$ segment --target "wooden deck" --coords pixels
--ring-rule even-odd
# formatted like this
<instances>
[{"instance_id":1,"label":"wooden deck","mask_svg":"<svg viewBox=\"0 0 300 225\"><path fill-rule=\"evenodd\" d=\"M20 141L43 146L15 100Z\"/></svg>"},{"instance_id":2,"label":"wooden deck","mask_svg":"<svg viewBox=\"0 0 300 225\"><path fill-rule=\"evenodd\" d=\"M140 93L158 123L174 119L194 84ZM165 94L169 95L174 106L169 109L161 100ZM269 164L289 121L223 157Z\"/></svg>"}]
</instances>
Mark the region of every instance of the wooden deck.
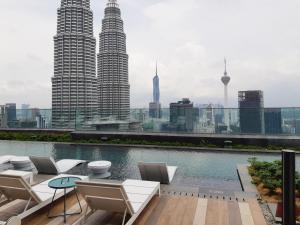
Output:
<instances>
[{"instance_id":1,"label":"wooden deck","mask_svg":"<svg viewBox=\"0 0 300 225\"><path fill-rule=\"evenodd\" d=\"M264 218L260 207L255 199L250 199L245 202L227 201L212 199L205 199L193 197L171 196L163 195L159 197L156 195L138 218L134 224L135 225L267 225ZM59 217L54 219L47 219L47 213L49 208L48 207L44 209L24 220L22 225L63 225L63 217ZM122 220L122 214L112 213L100 211L94 215L90 219L86 224L93 225L120 225ZM74 211L79 210L74 193L70 194L67 201L68 209ZM61 199L55 203L51 212L56 213L62 212L63 208L63 201ZM75 216L69 216L67 220L67 224L71 224L78 220L82 215L77 215ZM86 206L84 201L81 197L81 202L84 208Z\"/></svg>"}]
</instances>

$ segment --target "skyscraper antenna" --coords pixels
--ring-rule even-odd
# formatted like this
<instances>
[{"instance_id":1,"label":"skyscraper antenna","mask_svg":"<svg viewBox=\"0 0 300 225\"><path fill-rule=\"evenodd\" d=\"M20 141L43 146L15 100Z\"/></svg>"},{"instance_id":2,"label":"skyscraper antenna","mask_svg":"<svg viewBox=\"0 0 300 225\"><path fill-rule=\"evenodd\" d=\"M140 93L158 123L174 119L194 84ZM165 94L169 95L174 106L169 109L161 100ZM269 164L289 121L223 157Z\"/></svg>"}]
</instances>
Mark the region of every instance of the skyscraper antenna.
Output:
<instances>
[{"instance_id":1,"label":"skyscraper antenna","mask_svg":"<svg viewBox=\"0 0 300 225\"><path fill-rule=\"evenodd\" d=\"M224 60L225 68L224 74L226 77L227 73L227 61L225 56Z\"/></svg>"},{"instance_id":2,"label":"skyscraper antenna","mask_svg":"<svg viewBox=\"0 0 300 225\"><path fill-rule=\"evenodd\" d=\"M158 71L157 60L156 63L156 76L158 76Z\"/></svg>"}]
</instances>

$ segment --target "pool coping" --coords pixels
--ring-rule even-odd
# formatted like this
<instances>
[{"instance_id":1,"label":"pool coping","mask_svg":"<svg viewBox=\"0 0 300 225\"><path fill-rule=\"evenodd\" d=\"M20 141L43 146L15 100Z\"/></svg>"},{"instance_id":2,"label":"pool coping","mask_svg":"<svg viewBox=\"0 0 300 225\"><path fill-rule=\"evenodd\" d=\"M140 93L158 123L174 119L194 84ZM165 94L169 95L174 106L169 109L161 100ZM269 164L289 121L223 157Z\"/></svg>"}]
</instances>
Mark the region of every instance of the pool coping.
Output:
<instances>
[{"instance_id":1,"label":"pool coping","mask_svg":"<svg viewBox=\"0 0 300 225\"><path fill-rule=\"evenodd\" d=\"M259 193L256 187L252 182L252 178L249 173L248 170L249 164L238 164L237 167L237 171L238 175L242 188L243 191L247 193L255 193L258 197L259 195Z\"/></svg>"}]
</instances>

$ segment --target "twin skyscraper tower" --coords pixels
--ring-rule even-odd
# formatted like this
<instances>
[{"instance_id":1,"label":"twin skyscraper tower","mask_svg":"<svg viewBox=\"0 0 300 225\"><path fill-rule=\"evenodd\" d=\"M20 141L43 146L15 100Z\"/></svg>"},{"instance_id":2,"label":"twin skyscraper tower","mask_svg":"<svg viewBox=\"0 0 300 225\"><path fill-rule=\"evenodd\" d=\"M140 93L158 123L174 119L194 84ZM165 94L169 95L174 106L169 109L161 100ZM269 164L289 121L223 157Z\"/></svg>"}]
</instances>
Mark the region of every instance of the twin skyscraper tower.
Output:
<instances>
[{"instance_id":1,"label":"twin skyscraper tower","mask_svg":"<svg viewBox=\"0 0 300 225\"><path fill-rule=\"evenodd\" d=\"M81 118L85 121L90 121L96 118L106 118L111 117L117 120L128 120L130 111L130 88L128 78L128 56L126 52L126 35L123 28L123 21L121 18L121 12L117 0L109 0L105 9L105 16L102 22L102 30L100 34L99 52L97 56L97 77L96 74L96 41L93 31L93 13L90 8L90 0L61 0L61 5L58 10L57 29L57 33L54 39L54 75L52 78L52 126L57 128L62 127L73 127L76 119Z\"/></svg>"}]
</instances>

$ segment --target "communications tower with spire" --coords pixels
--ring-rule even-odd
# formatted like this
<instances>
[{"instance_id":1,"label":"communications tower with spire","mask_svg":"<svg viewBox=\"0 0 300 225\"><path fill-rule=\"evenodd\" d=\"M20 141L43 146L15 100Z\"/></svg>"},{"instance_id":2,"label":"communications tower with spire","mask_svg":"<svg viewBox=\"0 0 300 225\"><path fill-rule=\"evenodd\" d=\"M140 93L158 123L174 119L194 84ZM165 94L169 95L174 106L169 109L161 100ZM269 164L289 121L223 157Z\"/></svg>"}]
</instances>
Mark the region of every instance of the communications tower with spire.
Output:
<instances>
[{"instance_id":1,"label":"communications tower with spire","mask_svg":"<svg viewBox=\"0 0 300 225\"><path fill-rule=\"evenodd\" d=\"M227 127L227 130L229 130L230 123L229 121L229 117L228 100L228 85L231 79L227 72L227 62L226 58L224 59L225 69L224 74L221 79L221 80L224 85L224 117L225 123Z\"/></svg>"},{"instance_id":2,"label":"communications tower with spire","mask_svg":"<svg viewBox=\"0 0 300 225\"><path fill-rule=\"evenodd\" d=\"M149 116L152 118L161 118L161 112L160 95L159 78L158 73L157 62L156 64L156 74L153 79L153 103L152 101L149 105Z\"/></svg>"}]
</instances>

